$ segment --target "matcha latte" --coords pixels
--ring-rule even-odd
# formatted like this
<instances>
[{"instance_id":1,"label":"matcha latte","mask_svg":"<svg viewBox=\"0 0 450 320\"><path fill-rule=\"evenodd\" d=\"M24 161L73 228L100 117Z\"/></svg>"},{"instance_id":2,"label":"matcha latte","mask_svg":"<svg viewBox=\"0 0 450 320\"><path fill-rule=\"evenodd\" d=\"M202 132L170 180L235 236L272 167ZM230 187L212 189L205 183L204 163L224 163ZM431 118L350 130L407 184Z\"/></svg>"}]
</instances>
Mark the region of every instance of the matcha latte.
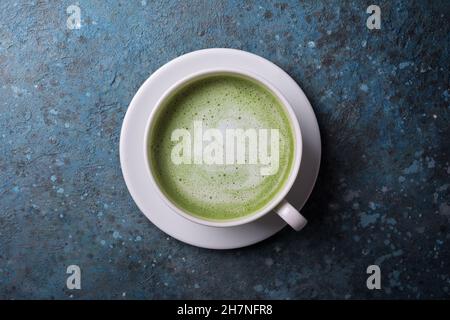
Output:
<instances>
[{"instance_id":1,"label":"matcha latte","mask_svg":"<svg viewBox=\"0 0 450 320\"><path fill-rule=\"evenodd\" d=\"M295 147L295 136L287 112L281 102L268 89L254 81L234 74L208 75L207 77L192 81L178 89L164 101L156 114L149 133L147 150L150 168L156 182L161 190L174 205L183 211L201 219L216 221L223 221L236 219L253 214L264 208L284 187L293 166ZM239 152L239 140L245 147L245 151ZM240 141L238 133L246 133ZM213 148L211 143L219 141ZM211 154L212 160L206 156Z\"/></svg>"}]
</instances>

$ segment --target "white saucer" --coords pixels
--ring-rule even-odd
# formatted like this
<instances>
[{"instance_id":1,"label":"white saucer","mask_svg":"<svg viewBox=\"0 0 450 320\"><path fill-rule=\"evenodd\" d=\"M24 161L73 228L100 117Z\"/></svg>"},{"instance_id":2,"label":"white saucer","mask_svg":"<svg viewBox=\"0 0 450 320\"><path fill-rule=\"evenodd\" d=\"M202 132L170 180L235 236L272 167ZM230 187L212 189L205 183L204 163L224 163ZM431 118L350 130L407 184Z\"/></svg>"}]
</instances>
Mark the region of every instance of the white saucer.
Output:
<instances>
[{"instance_id":1,"label":"white saucer","mask_svg":"<svg viewBox=\"0 0 450 320\"><path fill-rule=\"evenodd\" d=\"M131 102L124 119L120 139L120 160L124 178L131 195L139 208L153 224L169 235L181 241L195 246L213 249L229 249L247 246L261 241L273 235L283 228L286 224L276 213L268 214L260 219L248 224L235 227L211 227L197 224L186 219L171 210L159 196L145 173L147 166L143 152L143 148L146 124L152 109L163 93L174 83L192 73L211 68L240 68L245 69L266 79L282 93L290 103L294 110L299 121L303 137L303 156L298 177L287 198L297 209L301 209L311 193L318 174L321 154L321 146L320 133L315 115L309 102L301 89L291 77L276 65L261 57L247 52L233 49L206 49L189 53L179 57L164 65L150 76L139 89Z\"/></svg>"}]
</instances>

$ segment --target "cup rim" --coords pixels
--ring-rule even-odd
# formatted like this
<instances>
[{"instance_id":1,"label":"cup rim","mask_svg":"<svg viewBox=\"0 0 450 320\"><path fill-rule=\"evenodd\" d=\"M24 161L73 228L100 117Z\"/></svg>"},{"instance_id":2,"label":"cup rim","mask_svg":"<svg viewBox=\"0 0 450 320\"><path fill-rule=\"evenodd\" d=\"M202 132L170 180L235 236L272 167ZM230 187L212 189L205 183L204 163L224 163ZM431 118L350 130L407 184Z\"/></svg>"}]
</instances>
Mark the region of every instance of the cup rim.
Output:
<instances>
[{"instance_id":1,"label":"cup rim","mask_svg":"<svg viewBox=\"0 0 450 320\"><path fill-rule=\"evenodd\" d=\"M241 225L254 221L271 212L286 196L297 178L302 157L303 145L301 130L297 117L291 105L278 89L273 86L269 81L247 70L230 68L208 68L191 74L179 80L170 86L158 100L151 112L145 128L144 145L144 156L146 161L147 173L159 196L171 209L183 217L193 222L212 227L229 227ZM164 194L154 176L151 168L148 150L150 130L154 122L159 110L168 97L169 97L180 88L192 81L200 80L205 77L222 74L232 74L252 80L256 82L274 95L281 103L287 113L291 125L294 132L294 159L291 170L287 180L281 190L264 207L252 214L239 218L224 221L203 219L195 216L185 211L179 207Z\"/></svg>"}]
</instances>

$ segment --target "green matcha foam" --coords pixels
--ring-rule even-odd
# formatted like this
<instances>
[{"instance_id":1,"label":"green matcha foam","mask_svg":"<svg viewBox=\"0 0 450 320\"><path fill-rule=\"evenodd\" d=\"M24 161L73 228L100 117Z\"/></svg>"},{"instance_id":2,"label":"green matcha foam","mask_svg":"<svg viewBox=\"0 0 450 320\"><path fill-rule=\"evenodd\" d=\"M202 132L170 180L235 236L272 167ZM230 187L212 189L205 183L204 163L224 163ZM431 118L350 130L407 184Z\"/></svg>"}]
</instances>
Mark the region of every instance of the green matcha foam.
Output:
<instances>
[{"instance_id":1,"label":"green matcha foam","mask_svg":"<svg viewBox=\"0 0 450 320\"><path fill-rule=\"evenodd\" d=\"M264 87L248 79L233 75L216 75L201 79L187 85L177 91L167 99L157 115L150 133L148 149L151 168L156 181L166 196L179 208L197 217L212 220L225 220L234 219L253 214L268 204L283 187L290 173L294 156L294 134L286 111L278 99ZM181 128L194 134L194 123L201 122L203 130L216 129L223 131L236 128L245 130L276 129L279 135L279 150L278 169L274 175L261 175L262 164L237 163L220 165L194 164L175 164L171 156L174 148L179 142L171 140L173 131Z\"/></svg>"}]
</instances>

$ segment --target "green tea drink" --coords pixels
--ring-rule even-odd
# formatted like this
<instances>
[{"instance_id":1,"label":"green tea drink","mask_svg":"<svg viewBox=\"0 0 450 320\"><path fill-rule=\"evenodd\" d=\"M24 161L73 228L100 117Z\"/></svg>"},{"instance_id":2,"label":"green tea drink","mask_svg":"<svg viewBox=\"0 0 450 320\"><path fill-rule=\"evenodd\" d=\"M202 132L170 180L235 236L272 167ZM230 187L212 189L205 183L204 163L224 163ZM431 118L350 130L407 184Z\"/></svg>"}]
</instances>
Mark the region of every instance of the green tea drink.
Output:
<instances>
[{"instance_id":1,"label":"green tea drink","mask_svg":"<svg viewBox=\"0 0 450 320\"><path fill-rule=\"evenodd\" d=\"M255 213L266 206L284 187L292 168L294 156L294 133L286 110L279 100L269 90L252 80L235 75L226 74L211 76L192 82L181 88L165 100L150 129L147 149L152 172L159 187L174 205L196 217L208 220L217 221L237 219ZM241 142L245 142L245 152L239 155L238 147L239 143L238 138L232 143L230 132L248 133ZM223 151L208 146L215 138L223 144ZM212 163L205 158L209 151L216 161ZM270 162L264 161L264 155L272 155ZM258 151L257 156L251 157L251 151ZM270 143L264 144L264 137Z\"/></svg>"}]
</instances>

